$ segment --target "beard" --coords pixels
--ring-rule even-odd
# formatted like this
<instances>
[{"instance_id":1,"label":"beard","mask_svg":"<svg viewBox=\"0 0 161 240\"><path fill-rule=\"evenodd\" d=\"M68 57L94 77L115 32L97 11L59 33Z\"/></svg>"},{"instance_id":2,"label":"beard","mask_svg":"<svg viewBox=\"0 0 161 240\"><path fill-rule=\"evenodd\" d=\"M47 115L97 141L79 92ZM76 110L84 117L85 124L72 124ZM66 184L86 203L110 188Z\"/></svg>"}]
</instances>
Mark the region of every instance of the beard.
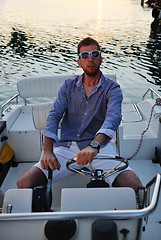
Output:
<instances>
[{"instance_id":1,"label":"beard","mask_svg":"<svg viewBox=\"0 0 161 240\"><path fill-rule=\"evenodd\" d=\"M94 77L95 76L99 73L100 69L98 68L101 66L97 66L99 67L93 70L94 71L89 71L85 69L83 69L85 74L90 77Z\"/></svg>"}]
</instances>

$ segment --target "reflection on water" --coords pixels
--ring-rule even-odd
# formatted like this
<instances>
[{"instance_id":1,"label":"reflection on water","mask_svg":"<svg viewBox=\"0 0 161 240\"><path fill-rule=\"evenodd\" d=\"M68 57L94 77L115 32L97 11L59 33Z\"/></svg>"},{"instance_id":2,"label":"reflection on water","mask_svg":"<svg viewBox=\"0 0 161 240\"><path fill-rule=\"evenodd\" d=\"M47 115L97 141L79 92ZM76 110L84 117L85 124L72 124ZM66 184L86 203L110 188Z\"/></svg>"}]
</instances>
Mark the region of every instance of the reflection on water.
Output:
<instances>
[{"instance_id":1,"label":"reflection on water","mask_svg":"<svg viewBox=\"0 0 161 240\"><path fill-rule=\"evenodd\" d=\"M161 51L161 13L160 8L157 7L159 6L155 6L152 11L152 16L154 19L152 23L151 22L151 27L150 38L147 45L148 49L149 50L147 54L148 54L151 56L151 60L153 64L156 68L155 71L153 68L152 71L153 77L155 80L155 84L157 85L161 85L161 53L160 55Z\"/></svg>"},{"instance_id":2,"label":"reflection on water","mask_svg":"<svg viewBox=\"0 0 161 240\"><path fill-rule=\"evenodd\" d=\"M152 79L153 81L148 80L152 83L155 83L157 85L161 85L161 35L159 36L158 34L158 37L152 39L151 38L147 44L147 54L151 60L152 66L154 67L149 67L149 68L151 72L153 77ZM159 89L160 91L160 88Z\"/></svg>"},{"instance_id":3,"label":"reflection on water","mask_svg":"<svg viewBox=\"0 0 161 240\"><path fill-rule=\"evenodd\" d=\"M102 66L103 72L109 72L116 73L118 81L122 88L124 93L124 102L137 101L148 87L152 87L156 90L161 91L161 82L160 78L161 74L161 36L160 32L155 33L155 24L150 8L141 8L139 0L117 0L113 1L107 0L91 0L87 1L63 0L48 0L44 1L40 0L0 0L0 67L0 104L16 92L16 81L22 77L31 76L50 75L56 73L71 73L75 74L80 71L76 62L76 44L83 38L87 36L91 36L97 39L101 43L104 60Z\"/></svg>"},{"instance_id":4,"label":"reflection on water","mask_svg":"<svg viewBox=\"0 0 161 240\"><path fill-rule=\"evenodd\" d=\"M14 28L12 28L11 36L11 40L8 44L8 46L9 46L14 50L12 51L16 53L14 54L20 54L21 57L25 56L25 52L26 54L29 49L29 46L27 46L27 41L28 39L25 33Z\"/></svg>"}]
</instances>

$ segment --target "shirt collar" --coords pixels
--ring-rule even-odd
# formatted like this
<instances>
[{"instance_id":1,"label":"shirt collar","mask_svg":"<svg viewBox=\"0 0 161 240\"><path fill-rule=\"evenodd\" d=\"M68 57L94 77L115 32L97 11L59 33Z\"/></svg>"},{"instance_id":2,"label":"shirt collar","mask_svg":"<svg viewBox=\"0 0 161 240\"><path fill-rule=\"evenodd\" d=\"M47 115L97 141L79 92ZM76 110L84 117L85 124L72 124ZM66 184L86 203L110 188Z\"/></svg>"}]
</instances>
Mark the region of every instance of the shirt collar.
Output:
<instances>
[{"instance_id":1,"label":"shirt collar","mask_svg":"<svg viewBox=\"0 0 161 240\"><path fill-rule=\"evenodd\" d=\"M106 80L105 81L105 77L102 73L101 71L101 77L97 85L96 86L98 89L99 87L104 85ZM83 84L82 79L83 81L83 75L84 74L80 75L79 74L78 79L76 83L76 86L79 87Z\"/></svg>"}]
</instances>

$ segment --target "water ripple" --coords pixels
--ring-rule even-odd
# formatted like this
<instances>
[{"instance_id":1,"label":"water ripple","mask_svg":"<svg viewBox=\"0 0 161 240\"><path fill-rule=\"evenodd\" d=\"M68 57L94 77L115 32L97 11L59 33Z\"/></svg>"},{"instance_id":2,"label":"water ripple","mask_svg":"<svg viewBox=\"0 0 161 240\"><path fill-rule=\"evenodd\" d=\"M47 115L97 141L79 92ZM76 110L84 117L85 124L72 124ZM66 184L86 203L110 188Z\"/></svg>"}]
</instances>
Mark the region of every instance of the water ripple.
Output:
<instances>
[{"instance_id":1,"label":"water ripple","mask_svg":"<svg viewBox=\"0 0 161 240\"><path fill-rule=\"evenodd\" d=\"M1 20L0 27L0 92L0 103L4 102L5 100L16 92L16 84L17 80L23 77L68 73L78 73L79 69L76 62L77 58L76 51L77 44L83 37L90 36L97 38L101 45L103 58L102 69L105 73L110 72L117 74L117 79L123 90L124 94L124 101L127 102L138 99L139 95L144 93L147 87L151 86L156 90L161 91L161 36L151 33L151 9L143 9L140 5L140 1L130 0L117 0L112 3L105 1L90 0L85 2L87 7L82 10L80 3L73 0L63 1L56 1L56 0L44 2L38 0L28 3L24 0L21 0L21 4L17 4L17 0L2 1L0 13ZM138 85L141 92L133 89L138 89Z\"/></svg>"}]
</instances>

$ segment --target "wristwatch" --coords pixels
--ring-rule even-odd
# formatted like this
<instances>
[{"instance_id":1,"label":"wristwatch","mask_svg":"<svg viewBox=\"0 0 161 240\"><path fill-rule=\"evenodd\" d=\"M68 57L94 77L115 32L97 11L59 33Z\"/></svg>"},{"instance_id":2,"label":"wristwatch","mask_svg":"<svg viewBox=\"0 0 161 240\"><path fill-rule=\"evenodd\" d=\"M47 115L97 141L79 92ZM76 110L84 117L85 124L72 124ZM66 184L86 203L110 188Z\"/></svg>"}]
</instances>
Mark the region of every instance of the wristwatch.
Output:
<instances>
[{"instance_id":1,"label":"wristwatch","mask_svg":"<svg viewBox=\"0 0 161 240\"><path fill-rule=\"evenodd\" d=\"M97 141L93 141L88 145L91 146L93 148L97 149L99 153L100 148L99 143Z\"/></svg>"}]
</instances>

